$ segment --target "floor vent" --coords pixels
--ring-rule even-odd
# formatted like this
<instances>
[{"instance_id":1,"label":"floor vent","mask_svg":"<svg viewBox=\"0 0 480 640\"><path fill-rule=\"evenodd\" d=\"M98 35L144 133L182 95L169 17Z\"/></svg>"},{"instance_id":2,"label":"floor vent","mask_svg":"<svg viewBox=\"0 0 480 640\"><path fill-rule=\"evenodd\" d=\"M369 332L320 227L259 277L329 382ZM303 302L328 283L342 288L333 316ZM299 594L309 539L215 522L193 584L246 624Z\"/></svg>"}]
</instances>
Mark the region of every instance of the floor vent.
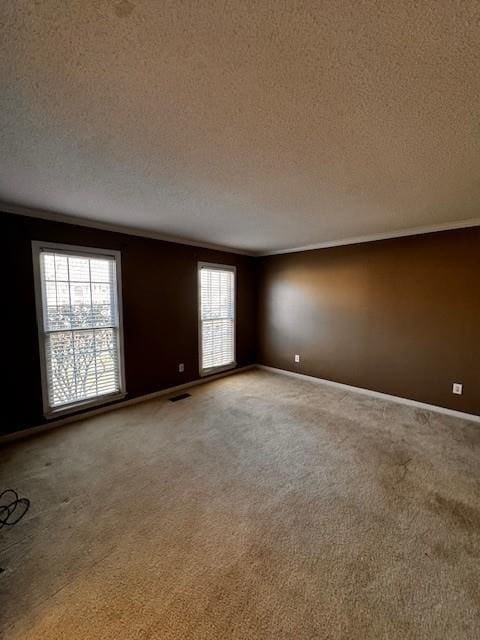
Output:
<instances>
[{"instance_id":1,"label":"floor vent","mask_svg":"<svg viewBox=\"0 0 480 640\"><path fill-rule=\"evenodd\" d=\"M187 393L183 393L183 394L178 395L170 398L168 399L172 402L175 402L191 397L191 394Z\"/></svg>"}]
</instances>

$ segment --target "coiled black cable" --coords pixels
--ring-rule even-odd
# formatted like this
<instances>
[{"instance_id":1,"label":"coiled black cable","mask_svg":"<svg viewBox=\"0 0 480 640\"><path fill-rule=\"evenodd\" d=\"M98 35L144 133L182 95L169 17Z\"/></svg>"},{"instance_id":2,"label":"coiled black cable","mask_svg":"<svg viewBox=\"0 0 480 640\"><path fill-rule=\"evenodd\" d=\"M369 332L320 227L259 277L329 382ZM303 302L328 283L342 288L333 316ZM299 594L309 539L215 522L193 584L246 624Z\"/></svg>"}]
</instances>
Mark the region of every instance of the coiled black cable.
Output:
<instances>
[{"instance_id":1,"label":"coiled black cable","mask_svg":"<svg viewBox=\"0 0 480 640\"><path fill-rule=\"evenodd\" d=\"M20 498L15 490L11 489L5 489L0 495L0 530L5 526L12 526L16 524L21 520L28 510L30 506L30 501L26 498Z\"/></svg>"}]
</instances>

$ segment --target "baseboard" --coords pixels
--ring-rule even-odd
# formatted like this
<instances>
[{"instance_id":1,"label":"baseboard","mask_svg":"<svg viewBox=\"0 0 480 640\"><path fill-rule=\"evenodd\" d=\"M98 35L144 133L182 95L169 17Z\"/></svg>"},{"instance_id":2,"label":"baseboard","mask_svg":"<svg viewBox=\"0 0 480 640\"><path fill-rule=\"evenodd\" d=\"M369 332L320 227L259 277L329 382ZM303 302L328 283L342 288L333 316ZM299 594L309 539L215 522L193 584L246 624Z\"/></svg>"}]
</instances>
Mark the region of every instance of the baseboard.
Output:
<instances>
[{"instance_id":1,"label":"baseboard","mask_svg":"<svg viewBox=\"0 0 480 640\"><path fill-rule=\"evenodd\" d=\"M333 381L291 371L272 367L264 365L258 364L255 366L260 369L292 377L347 390L380 399L387 400L425 410L431 411L458 418L480 423L480 416L454 410L409 399L378 392Z\"/></svg>"},{"instance_id":2,"label":"baseboard","mask_svg":"<svg viewBox=\"0 0 480 640\"><path fill-rule=\"evenodd\" d=\"M316 383L343 389L380 399L387 400L421 409L427 410L462 419L480 423L480 416L404 398L349 385L300 373L259 364L253 364L190 381L190 382L160 390L152 393L125 400L70 416L58 419L51 422L0 436L0 445L16 440L21 439L71 423L80 421L84 419L171 394L221 378L256 368Z\"/></svg>"},{"instance_id":3,"label":"baseboard","mask_svg":"<svg viewBox=\"0 0 480 640\"><path fill-rule=\"evenodd\" d=\"M147 394L100 407L78 414L57 419L44 424L0 436L0 445L16 440L21 439L47 431L70 423L77 422L96 415L105 413L174 393L183 390L215 380L246 371L255 368L255 364L229 370L206 377L199 378L183 384L167 388Z\"/></svg>"}]
</instances>

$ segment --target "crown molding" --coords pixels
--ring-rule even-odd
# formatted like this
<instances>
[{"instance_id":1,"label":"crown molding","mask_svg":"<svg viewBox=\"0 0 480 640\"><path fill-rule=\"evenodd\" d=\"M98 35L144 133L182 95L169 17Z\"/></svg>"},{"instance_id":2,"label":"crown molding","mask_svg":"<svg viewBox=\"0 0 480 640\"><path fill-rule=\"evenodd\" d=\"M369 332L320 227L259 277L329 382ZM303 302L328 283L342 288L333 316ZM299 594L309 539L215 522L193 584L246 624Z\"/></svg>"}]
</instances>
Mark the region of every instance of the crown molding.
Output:
<instances>
[{"instance_id":1,"label":"crown molding","mask_svg":"<svg viewBox=\"0 0 480 640\"><path fill-rule=\"evenodd\" d=\"M261 256L268 256L300 252L305 251L357 244L367 243L382 240L427 234L458 229L480 226L480 217L428 226L418 227L391 232L386 232L331 241L324 242L292 248L260 252L258 252L254 255Z\"/></svg>"},{"instance_id":2,"label":"crown molding","mask_svg":"<svg viewBox=\"0 0 480 640\"><path fill-rule=\"evenodd\" d=\"M385 232L330 241L321 242L313 244L269 251L250 251L212 243L202 242L134 227L101 222L76 216L18 205L6 202L0 200L0 211L8 213L69 224L87 227L113 232L159 240L172 243L202 248L252 257L262 257L337 247L426 234L480 226L480 217L428 226L417 227L390 232Z\"/></svg>"},{"instance_id":3,"label":"crown molding","mask_svg":"<svg viewBox=\"0 0 480 640\"><path fill-rule=\"evenodd\" d=\"M5 202L0 200L0 211L6 213L25 216L62 223L92 228L107 231L148 238L178 244L231 253L253 257L256 253L236 248L229 247L212 243L202 242L138 228L134 227L101 222L76 216L18 205Z\"/></svg>"}]
</instances>

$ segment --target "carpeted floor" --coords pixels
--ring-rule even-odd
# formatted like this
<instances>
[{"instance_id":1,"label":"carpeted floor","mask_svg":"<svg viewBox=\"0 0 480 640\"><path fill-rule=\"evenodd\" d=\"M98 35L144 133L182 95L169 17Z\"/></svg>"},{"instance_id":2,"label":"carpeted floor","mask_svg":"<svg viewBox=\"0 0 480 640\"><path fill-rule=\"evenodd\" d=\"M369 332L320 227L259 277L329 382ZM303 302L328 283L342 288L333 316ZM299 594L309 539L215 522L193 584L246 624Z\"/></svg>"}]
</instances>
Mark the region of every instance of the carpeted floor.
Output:
<instances>
[{"instance_id":1,"label":"carpeted floor","mask_svg":"<svg viewBox=\"0 0 480 640\"><path fill-rule=\"evenodd\" d=\"M32 501L30 512L16 527L0 530L0 636L12 640L139 640L358 639L473 640L480 637L480 425L262 371L251 371L193 388L191 398L175 403L159 399L76 423L1 449L0 487L12 486Z\"/></svg>"}]
</instances>

